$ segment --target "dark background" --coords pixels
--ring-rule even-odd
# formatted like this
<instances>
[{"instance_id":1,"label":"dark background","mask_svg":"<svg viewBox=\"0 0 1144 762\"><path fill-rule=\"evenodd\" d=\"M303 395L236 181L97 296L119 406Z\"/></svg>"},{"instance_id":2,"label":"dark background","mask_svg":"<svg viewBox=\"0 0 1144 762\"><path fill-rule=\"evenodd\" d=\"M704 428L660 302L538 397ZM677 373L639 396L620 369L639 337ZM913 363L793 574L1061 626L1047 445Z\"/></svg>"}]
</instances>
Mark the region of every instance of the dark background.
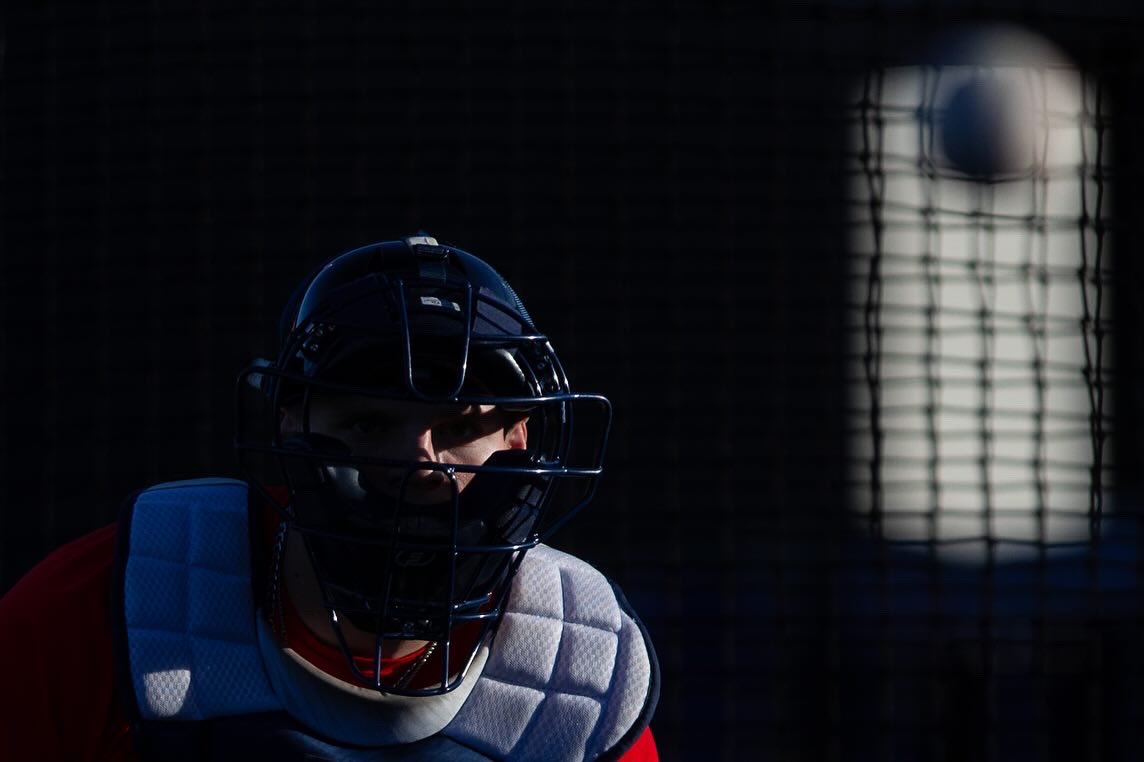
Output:
<instances>
[{"instance_id":1,"label":"dark background","mask_svg":"<svg viewBox=\"0 0 1144 762\"><path fill-rule=\"evenodd\" d=\"M653 634L663 670L663 690L654 727L664 759L1127 758L1142 705L1131 696L1139 618L1038 620L1036 641L1012 658L989 636L952 646L935 629L917 657L902 656L883 614L882 639L857 641L842 610L846 448L844 368L847 277L844 163L852 83L867 67L907 59L925 37L954 23L989 18L1013 20L1050 37L1083 67L1105 79L1113 102L1117 263L1119 370L1128 379L1135 365L1138 220L1144 12L1132 3L947 2L683 3L471 3L461 9L429 3L153 3L143 10L102 2L26 3L6 10L0 132L0 369L0 589L6 589L50 549L112 520L128 491L156 481L232 473L232 378L253 357L272 353L278 308L298 278L339 250L424 230L492 261L520 291L538 324L552 337L577 389L608 393L617 408L607 474L596 502L555 543L593 561L622 584ZM1136 448L1130 436L1120 448L1126 493L1132 494ZM1134 388L1126 383L1120 415L1134 428Z\"/></svg>"}]
</instances>

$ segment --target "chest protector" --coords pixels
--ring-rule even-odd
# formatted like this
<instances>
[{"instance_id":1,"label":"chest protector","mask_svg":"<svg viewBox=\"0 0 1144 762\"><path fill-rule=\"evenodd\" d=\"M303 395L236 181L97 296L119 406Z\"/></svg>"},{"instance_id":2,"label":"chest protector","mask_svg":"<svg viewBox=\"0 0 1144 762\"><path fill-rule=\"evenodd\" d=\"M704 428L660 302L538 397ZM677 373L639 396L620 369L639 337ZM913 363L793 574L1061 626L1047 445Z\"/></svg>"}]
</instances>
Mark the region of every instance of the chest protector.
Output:
<instances>
[{"instance_id":1,"label":"chest protector","mask_svg":"<svg viewBox=\"0 0 1144 762\"><path fill-rule=\"evenodd\" d=\"M120 525L117 647L121 687L142 756L165 759L466 760L503 759L581 760L619 758L648 726L658 695L658 667L647 635L620 593L599 572L581 560L542 545L528 553L515 576L499 631L457 690L434 698L382 696L369 689L340 688L302 668L269 635L253 603L247 484L225 478L164 484L145 490L128 506Z\"/></svg>"}]
</instances>

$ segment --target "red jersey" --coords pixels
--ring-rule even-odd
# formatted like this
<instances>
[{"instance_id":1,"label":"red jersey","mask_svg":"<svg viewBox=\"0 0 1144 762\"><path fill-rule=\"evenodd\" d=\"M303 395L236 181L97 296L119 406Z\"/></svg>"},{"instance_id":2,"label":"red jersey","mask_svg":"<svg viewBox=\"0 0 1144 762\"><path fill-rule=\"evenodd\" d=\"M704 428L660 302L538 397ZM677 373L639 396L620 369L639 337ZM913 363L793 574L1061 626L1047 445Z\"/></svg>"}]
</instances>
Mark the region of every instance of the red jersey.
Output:
<instances>
[{"instance_id":1,"label":"red jersey","mask_svg":"<svg viewBox=\"0 0 1144 762\"><path fill-rule=\"evenodd\" d=\"M0 758L11 760L126 760L135 759L127 717L116 696L112 635L109 623L109 601L117 529L110 525L60 548L29 572L0 601L0 673L4 676L0 695Z\"/></svg>"},{"instance_id":2,"label":"red jersey","mask_svg":"<svg viewBox=\"0 0 1144 762\"><path fill-rule=\"evenodd\" d=\"M23 578L0 601L0 733L0 759L75 762L85 760L136 760L127 716L117 695L112 634L109 617L116 536L115 525L98 530L58 549ZM649 727L622 758L626 762L654 762L659 756Z\"/></svg>"}]
</instances>

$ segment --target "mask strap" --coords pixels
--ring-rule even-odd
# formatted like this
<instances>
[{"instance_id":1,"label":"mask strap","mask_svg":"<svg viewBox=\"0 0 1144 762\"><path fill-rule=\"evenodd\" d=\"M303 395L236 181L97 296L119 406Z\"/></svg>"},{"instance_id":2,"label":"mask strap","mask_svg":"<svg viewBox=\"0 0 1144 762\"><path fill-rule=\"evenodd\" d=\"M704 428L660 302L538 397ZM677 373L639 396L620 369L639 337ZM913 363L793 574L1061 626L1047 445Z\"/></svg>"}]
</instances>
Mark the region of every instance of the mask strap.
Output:
<instances>
[{"instance_id":1,"label":"mask strap","mask_svg":"<svg viewBox=\"0 0 1144 762\"><path fill-rule=\"evenodd\" d=\"M428 236L406 238L406 243L416 258L418 274L422 279L445 282L447 278L447 271L448 259L450 251L445 247L438 245L436 239Z\"/></svg>"}]
</instances>

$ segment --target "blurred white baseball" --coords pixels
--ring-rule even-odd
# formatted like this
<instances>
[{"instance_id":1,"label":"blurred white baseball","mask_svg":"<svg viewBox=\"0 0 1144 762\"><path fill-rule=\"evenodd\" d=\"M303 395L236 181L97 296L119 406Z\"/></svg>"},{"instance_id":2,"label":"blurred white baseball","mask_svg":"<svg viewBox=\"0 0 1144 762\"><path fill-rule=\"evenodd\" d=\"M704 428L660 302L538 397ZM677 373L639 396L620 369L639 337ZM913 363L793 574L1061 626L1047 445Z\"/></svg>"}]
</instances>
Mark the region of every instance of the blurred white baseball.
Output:
<instances>
[{"instance_id":1,"label":"blurred white baseball","mask_svg":"<svg viewBox=\"0 0 1144 762\"><path fill-rule=\"evenodd\" d=\"M1044 39L1012 26L988 26L957 31L944 38L932 50L929 62L939 73L929 127L933 130L934 164L954 175L985 182L1002 181L1023 178L1043 168L1053 100L1044 83L1052 80L1051 71L1063 68L1066 59Z\"/></svg>"}]
</instances>

